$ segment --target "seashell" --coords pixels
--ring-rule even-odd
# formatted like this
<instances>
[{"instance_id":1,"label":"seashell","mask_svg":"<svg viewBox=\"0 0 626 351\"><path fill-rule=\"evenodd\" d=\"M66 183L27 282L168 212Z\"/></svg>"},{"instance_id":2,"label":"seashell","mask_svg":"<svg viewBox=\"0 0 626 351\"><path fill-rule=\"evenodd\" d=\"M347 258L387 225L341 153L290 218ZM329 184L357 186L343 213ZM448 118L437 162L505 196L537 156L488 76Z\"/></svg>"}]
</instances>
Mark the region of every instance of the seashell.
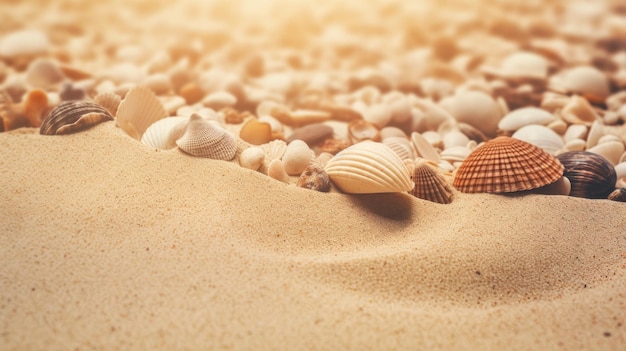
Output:
<instances>
[{"instance_id":1,"label":"seashell","mask_svg":"<svg viewBox=\"0 0 626 351\"><path fill-rule=\"evenodd\" d=\"M605 199L615 188L615 184L617 180L615 169L611 163L602 156L586 151L572 151L561 154L557 157L564 167L564 176L570 180L571 184L570 196L587 198L592 199Z\"/></svg>"},{"instance_id":2,"label":"seashell","mask_svg":"<svg viewBox=\"0 0 626 351\"><path fill-rule=\"evenodd\" d=\"M176 111L186 105L186 102L184 98L180 96L174 95L170 95L172 96L165 96L159 99L161 102L164 109L165 109L166 115L170 115L176 113Z\"/></svg>"},{"instance_id":3,"label":"seashell","mask_svg":"<svg viewBox=\"0 0 626 351\"><path fill-rule=\"evenodd\" d=\"M412 189L414 185L410 178L409 172L401 159L388 147L381 143L367 141L353 145L335 155L327 164L325 169L331 180L342 192L355 194L364 193L404 192Z\"/></svg>"},{"instance_id":4,"label":"seashell","mask_svg":"<svg viewBox=\"0 0 626 351\"><path fill-rule=\"evenodd\" d=\"M0 41L0 57L8 58L12 59L21 57L34 56L46 53L50 47L50 43L45 33L37 30L18 30L4 35Z\"/></svg>"},{"instance_id":5,"label":"seashell","mask_svg":"<svg viewBox=\"0 0 626 351\"><path fill-rule=\"evenodd\" d=\"M407 136L405 132L401 129L397 127L392 126L388 126L381 129L380 132L381 137L383 140L389 137L400 137L407 138Z\"/></svg>"},{"instance_id":6,"label":"seashell","mask_svg":"<svg viewBox=\"0 0 626 351\"><path fill-rule=\"evenodd\" d=\"M45 89L51 89L62 82L66 78L55 62L51 60L43 58L38 58L30 62L26 71L26 81L33 87Z\"/></svg>"},{"instance_id":7,"label":"seashell","mask_svg":"<svg viewBox=\"0 0 626 351\"><path fill-rule=\"evenodd\" d=\"M617 179L621 179L626 177L626 161L623 161L614 166L617 178Z\"/></svg>"},{"instance_id":8,"label":"seashell","mask_svg":"<svg viewBox=\"0 0 626 351\"><path fill-rule=\"evenodd\" d=\"M111 91L106 91L108 92L103 92L99 93L93 98L94 102L100 105L106 109L114 117L117 113L118 107L122 100L120 96L115 93Z\"/></svg>"},{"instance_id":9,"label":"seashell","mask_svg":"<svg viewBox=\"0 0 626 351\"><path fill-rule=\"evenodd\" d=\"M417 160L412 173L412 180L415 184L414 188L409 193L418 198L442 204L448 204L452 202L453 196L453 191L451 187L443 176L425 160Z\"/></svg>"},{"instance_id":10,"label":"seashell","mask_svg":"<svg viewBox=\"0 0 626 351\"><path fill-rule=\"evenodd\" d=\"M269 163L267 175L272 178L287 184L291 183L290 182L290 178L284 168L282 161L278 159L274 159Z\"/></svg>"},{"instance_id":11,"label":"seashell","mask_svg":"<svg viewBox=\"0 0 626 351\"><path fill-rule=\"evenodd\" d=\"M571 97L567 104L563 108L561 111L561 115L564 120L572 124L583 124L589 126L595 121L600 118L588 101L584 98L576 95Z\"/></svg>"},{"instance_id":12,"label":"seashell","mask_svg":"<svg viewBox=\"0 0 626 351\"><path fill-rule=\"evenodd\" d=\"M114 120L108 111L96 103L85 101L67 101L61 103L52 110L50 112L44 120L40 128L40 134L47 135L60 135L73 133L90 127L96 124L109 120Z\"/></svg>"},{"instance_id":13,"label":"seashell","mask_svg":"<svg viewBox=\"0 0 626 351\"><path fill-rule=\"evenodd\" d=\"M313 163L323 168L325 167L328 161L335 155L327 152L322 152L314 159Z\"/></svg>"},{"instance_id":14,"label":"seashell","mask_svg":"<svg viewBox=\"0 0 626 351\"><path fill-rule=\"evenodd\" d=\"M488 137L495 137L499 121L502 117L502 113L496 101L489 95L480 91L459 91L455 96L452 103L452 114L458 122L463 122L471 125L479 130Z\"/></svg>"},{"instance_id":15,"label":"seashell","mask_svg":"<svg viewBox=\"0 0 626 351\"><path fill-rule=\"evenodd\" d=\"M470 138L459 130L455 129L448 132L444 133L442 138L443 142L444 148L445 149L452 147L463 146L467 145L470 141Z\"/></svg>"},{"instance_id":16,"label":"seashell","mask_svg":"<svg viewBox=\"0 0 626 351\"><path fill-rule=\"evenodd\" d=\"M215 110L220 110L227 107L234 107L237 103L237 97L231 93L226 91L218 91L207 95L202 101L202 104L206 107L211 108Z\"/></svg>"},{"instance_id":17,"label":"seashell","mask_svg":"<svg viewBox=\"0 0 626 351\"><path fill-rule=\"evenodd\" d=\"M262 122L270 124L272 133L275 134L279 133L283 133L284 128L283 127L282 123L275 118L271 116L267 115L263 116L259 116L258 119L261 123Z\"/></svg>"},{"instance_id":18,"label":"seashell","mask_svg":"<svg viewBox=\"0 0 626 351\"><path fill-rule=\"evenodd\" d=\"M193 156L209 158L217 160L231 160L235 157L237 150L237 143L235 137L229 132L216 124L206 120L194 112L190 118L184 133L180 138L176 140L176 145L183 151Z\"/></svg>"},{"instance_id":19,"label":"seashell","mask_svg":"<svg viewBox=\"0 0 626 351\"><path fill-rule=\"evenodd\" d=\"M481 131L470 125L466 123L458 123L457 126L459 131L466 136L471 140L473 140L478 143L484 142L488 141L488 139Z\"/></svg>"},{"instance_id":20,"label":"seashell","mask_svg":"<svg viewBox=\"0 0 626 351\"><path fill-rule=\"evenodd\" d=\"M267 143L273 139L271 125L265 122L261 122L255 118L249 118L242 126L239 133L239 137L243 140L251 144L255 145L259 145Z\"/></svg>"},{"instance_id":21,"label":"seashell","mask_svg":"<svg viewBox=\"0 0 626 351\"><path fill-rule=\"evenodd\" d=\"M147 77L142 83L143 86L145 86L151 90L157 95L163 95L170 94L173 89L172 83L168 75L161 73L159 74L153 74Z\"/></svg>"},{"instance_id":22,"label":"seashell","mask_svg":"<svg viewBox=\"0 0 626 351\"><path fill-rule=\"evenodd\" d=\"M555 132L559 135L563 135L566 131L568 127L568 124L564 121L562 119L558 118L546 126Z\"/></svg>"},{"instance_id":23,"label":"seashell","mask_svg":"<svg viewBox=\"0 0 626 351\"><path fill-rule=\"evenodd\" d=\"M512 137L537 146L541 148L552 155L564 147L564 143L559 135L551 129L542 125L527 125L516 131L512 136Z\"/></svg>"},{"instance_id":24,"label":"seashell","mask_svg":"<svg viewBox=\"0 0 626 351\"><path fill-rule=\"evenodd\" d=\"M381 141L382 139L378 128L372 124L364 120L360 119L352 120L348 125L348 133L350 141L355 144L366 140L377 141Z\"/></svg>"},{"instance_id":25,"label":"seashell","mask_svg":"<svg viewBox=\"0 0 626 351\"><path fill-rule=\"evenodd\" d=\"M301 140L294 140L288 144L282 159L285 171L290 175L300 175L305 168L311 163L315 155L305 142Z\"/></svg>"},{"instance_id":26,"label":"seashell","mask_svg":"<svg viewBox=\"0 0 626 351\"><path fill-rule=\"evenodd\" d=\"M594 67L588 66L578 66L562 72L562 87L565 91L573 93L578 93L590 100L596 102L603 102L610 95L609 81L606 75L601 71Z\"/></svg>"},{"instance_id":27,"label":"seashell","mask_svg":"<svg viewBox=\"0 0 626 351\"><path fill-rule=\"evenodd\" d=\"M253 146L246 149L242 151L239 158L239 162L242 167L250 169L255 171L258 170L263 163L265 158L265 154L264 150L260 147Z\"/></svg>"},{"instance_id":28,"label":"seashell","mask_svg":"<svg viewBox=\"0 0 626 351\"><path fill-rule=\"evenodd\" d=\"M424 99L418 99L412 103L417 107L412 111L413 117L413 124L412 129L419 132L423 132L429 130L436 130L443 123L447 121L454 121L455 117L443 108L430 100Z\"/></svg>"},{"instance_id":29,"label":"seashell","mask_svg":"<svg viewBox=\"0 0 626 351\"><path fill-rule=\"evenodd\" d=\"M183 98L187 104L191 105L202 100L204 97L205 93L201 87L197 84L193 82L189 82L181 87L179 93L178 91L179 96Z\"/></svg>"},{"instance_id":30,"label":"seashell","mask_svg":"<svg viewBox=\"0 0 626 351\"><path fill-rule=\"evenodd\" d=\"M421 136L430 144L436 149L443 149L444 147L442 136L438 133L434 131L426 131L422 133L421 132Z\"/></svg>"},{"instance_id":31,"label":"seashell","mask_svg":"<svg viewBox=\"0 0 626 351\"><path fill-rule=\"evenodd\" d=\"M589 132L586 139L587 143L586 148L590 148L595 146L603 135L605 135L605 130L604 126L600 120L595 120L591 125L590 129L589 127Z\"/></svg>"},{"instance_id":32,"label":"seashell","mask_svg":"<svg viewBox=\"0 0 626 351\"><path fill-rule=\"evenodd\" d=\"M565 143L564 148L565 151L581 151L585 150L586 146L586 141L581 139L573 139Z\"/></svg>"},{"instance_id":33,"label":"seashell","mask_svg":"<svg viewBox=\"0 0 626 351\"><path fill-rule=\"evenodd\" d=\"M501 119L498 124L498 129L505 131L515 131L527 125L535 124L536 125L546 125L557 119L552 113L537 107L523 107L510 112Z\"/></svg>"},{"instance_id":34,"label":"seashell","mask_svg":"<svg viewBox=\"0 0 626 351\"><path fill-rule=\"evenodd\" d=\"M59 94L59 98L64 101L77 100L82 100L86 98L87 93L84 88L80 87L68 82L62 84Z\"/></svg>"},{"instance_id":35,"label":"seashell","mask_svg":"<svg viewBox=\"0 0 626 351\"><path fill-rule=\"evenodd\" d=\"M295 127L302 126L309 124L316 123L320 123L329 120L331 116L329 112L318 110L313 110L299 109L301 110L296 110L289 113L289 124Z\"/></svg>"},{"instance_id":36,"label":"seashell","mask_svg":"<svg viewBox=\"0 0 626 351\"><path fill-rule=\"evenodd\" d=\"M619 141L612 140L598 144L591 148L587 149L587 151L598 154L602 156L613 165L615 165L619 163L622 153L624 153L625 149L623 142Z\"/></svg>"},{"instance_id":37,"label":"seashell","mask_svg":"<svg viewBox=\"0 0 626 351\"><path fill-rule=\"evenodd\" d=\"M500 74L505 78L514 79L521 78L546 79L549 67L548 61L542 56L532 52L517 52L508 56L501 62L500 69Z\"/></svg>"},{"instance_id":38,"label":"seashell","mask_svg":"<svg viewBox=\"0 0 626 351\"><path fill-rule=\"evenodd\" d=\"M403 160L407 159L411 159L415 158L415 157L411 143L407 138L403 137L389 137L384 139L382 143L386 145Z\"/></svg>"},{"instance_id":39,"label":"seashell","mask_svg":"<svg viewBox=\"0 0 626 351\"><path fill-rule=\"evenodd\" d=\"M368 122L380 129L386 126L391 120L393 116L390 108L385 104L374 104L369 106L363 111L362 110L363 120Z\"/></svg>"},{"instance_id":40,"label":"seashell","mask_svg":"<svg viewBox=\"0 0 626 351\"><path fill-rule=\"evenodd\" d=\"M175 117L166 117L155 122L147 128L142 137L141 140L143 144L157 149L166 150L172 149L176 147L176 142L184 133L190 117L173 116Z\"/></svg>"},{"instance_id":41,"label":"seashell","mask_svg":"<svg viewBox=\"0 0 626 351\"><path fill-rule=\"evenodd\" d=\"M288 143L294 140L301 140L305 142L310 148L320 143L326 139L332 137L333 133L333 128L325 124L319 123L314 123L295 129L292 133L287 139Z\"/></svg>"},{"instance_id":42,"label":"seashell","mask_svg":"<svg viewBox=\"0 0 626 351\"><path fill-rule=\"evenodd\" d=\"M465 146L455 146L444 149L440 156L442 160L452 163L457 162L462 162L471 154L472 150Z\"/></svg>"},{"instance_id":43,"label":"seashell","mask_svg":"<svg viewBox=\"0 0 626 351\"><path fill-rule=\"evenodd\" d=\"M609 200L621 202L626 202L626 188L618 188L611 192L607 197Z\"/></svg>"},{"instance_id":44,"label":"seashell","mask_svg":"<svg viewBox=\"0 0 626 351\"><path fill-rule=\"evenodd\" d=\"M323 168L315 164L311 164L304 169L298 180L296 184L299 187L318 191L323 192L329 192L331 187L330 180L329 176Z\"/></svg>"},{"instance_id":45,"label":"seashell","mask_svg":"<svg viewBox=\"0 0 626 351\"><path fill-rule=\"evenodd\" d=\"M277 139L261 145L259 146L264 150L266 163L269 165L270 162L276 159L281 159L283 156L287 147L287 143L282 140Z\"/></svg>"},{"instance_id":46,"label":"seashell","mask_svg":"<svg viewBox=\"0 0 626 351\"><path fill-rule=\"evenodd\" d=\"M489 193L503 193L534 189L554 182L563 176L563 166L552 156L536 146L514 138L502 136L496 138L477 147L463 162L457 171L453 183L454 187L463 192L470 193L484 192Z\"/></svg>"},{"instance_id":47,"label":"seashell","mask_svg":"<svg viewBox=\"0 0 626 351\"><path fill-rule=\"evenodd\" d=\"M411 135L411 142L414 149L414 155L418 156L437 163L441 160L440 156L436 149L418 132L413 132Z\"/></svg>"},{"instance_id":48,"label":"seashell","mask_svg":"<svg viewBox=\"0 0 626 351\"><path fill-rule=\"evenodd\" d=\"M350 146L352 144L351 143L345 140L338 139L332 138L331 138L324 140L324 141L319 147L319 152L324 152L329 153L334 155Z\"/></svg>"},{"instance_id":49,"label":"seashell","mask_svg":"<svg viewBox=\"0 0 626 351\"><path fill-rule=\"evenodd\" d=\"M119 104L116 115L116 123L121 128L129 135L139 141L146 129L152 124L158 120L168 116L164 106L156 96L149 88L142 86L133 86L128 92L123 100Z\"/></svg>"},{"instance_id":50,"label":"seashell","mask_svg":"<svg viewBox=\"0 0 626 351\"><path fill-rule=\"evenodd\" d=\"M572 140L581 139L586 139L588 131L588 127L584 125L578 124L573 124L568 127L563 137L566 143Z\"/></svg>"},{"instance_id":51,"label":"seashell","mask_svg":"<svg viewBox=\"0 0 626 351\"><path fill-rule=\"evenodd\" d=\"M559 195L568 196L571 190L571 183L567 177L561 177L555 182L535 189L531 191L536 194L551 195Z\"/></svg>"}]
</instances>

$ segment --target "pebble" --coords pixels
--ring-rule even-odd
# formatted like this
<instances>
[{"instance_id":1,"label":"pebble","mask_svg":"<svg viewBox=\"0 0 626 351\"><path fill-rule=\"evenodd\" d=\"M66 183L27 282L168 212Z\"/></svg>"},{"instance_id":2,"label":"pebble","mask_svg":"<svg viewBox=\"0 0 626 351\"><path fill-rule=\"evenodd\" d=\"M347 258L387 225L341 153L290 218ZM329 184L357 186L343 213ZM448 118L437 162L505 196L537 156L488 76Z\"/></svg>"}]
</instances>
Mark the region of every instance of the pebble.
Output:
<instances>
[{"instance_id":1,"label":"pebble","mask_svg":"<svg viewBox=\"0 0 626 351\"><path fill-rule=\"evenodd\" d=\"M19 30L5 35L0 41L0 57L12 59L30 56L42 55L46 53L50 50L50 43L46 34L37 30Z\"/></svg>"},{"instance_id":2,"label":"pebble","mask_svg":"<svg viewBox=\"0 0 626 351\"><path fill-rule=\"evenodd\" d=\"M288 144L282 159L285 171L290 175L295 176L300 175L307 166L311 163L315 156L313 152L303 140L294 140Z\"/></svg>"}]
</instances>

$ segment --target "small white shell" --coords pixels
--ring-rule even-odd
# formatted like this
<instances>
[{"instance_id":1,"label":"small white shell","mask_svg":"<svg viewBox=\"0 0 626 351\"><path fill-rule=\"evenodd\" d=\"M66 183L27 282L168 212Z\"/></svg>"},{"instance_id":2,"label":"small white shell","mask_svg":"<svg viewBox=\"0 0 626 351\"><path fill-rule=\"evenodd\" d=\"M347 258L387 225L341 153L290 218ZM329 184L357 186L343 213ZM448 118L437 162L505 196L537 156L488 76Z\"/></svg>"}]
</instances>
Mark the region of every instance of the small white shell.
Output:
<instances>
[{"instance_id":1,"label":"small white shell","mask_svg":"<svg viewBox=\"0 0 626 351\"><path fill-rule=\"evenodd\" d=\"M278 159L275 159L269 163L267 175L272 178L287 184L291 183L290 182L290 178L284 168L282 161Z\"/></svg>"},{"instance_id":2,"label":"small white shell","mask_svg":"<svg viewBox=\"0 0 626 351\"><path fill-rule=\"evenodd\" d=\"M585 151L586 141L581 139L573 139L566 142L564 148L565 151Z\"/></svg>"},{"instance_id":3,"label":"small white shell","mask_svg":"<svg viewBox=\"0 0 626 351\"><path fill-rule=\"evenodd\" d=\"M194 113L190 118L184 133L180 139L176 140L176 145L184 152L194 156L229 161L235 157L237 150L237 143L235 137L228 131L216 124L206 120L199 115Z\"/></svg>"},{"instance_id":4,"label":"small white shell","mask_svg":"<svg viewBox=\"0 0 626 351\"><path fill-rule=\"evenodd\" d=\"M146 145L157 149L168 150L176 147L175 141L181 137L185 130L189 117L173 116L175 117L168 117L157 121L148 127L141 138L141 142Z\"/></svg>"},{"instance_id":5,"label":"small white shell","mask_svg":"<svg viewBox=\"0 0 626 351\"><path fill-rule=\"evenodd\" d=\"M608 160L611 164L615 165L619 163L621 155L625 150L624 144L620 141L608 141L599 144L587 150L587 151L598 154L602 156Z\"/></svg>"},{"instance_id":6,"label":"small white shell","mask_svg":"<svg viewBox=\"0 0 626 351\"><path fill-rule=\"evenodd\" d=\"M591 148L598 144L599 139L603 136L605 135L605 130L604 126L600 120L597 120L592 123L587 136L587 143L586 148Z\"/></svg>"},{"instance_id":7,"label":"small white shell","mask_svg":"<svg viewBox=\"0 0 626 351\"><path fill-rule=\"evenodd\" d=\"M287 144L284 140L276 139L264 144L259 146L264 150L265 156L265 162L268 166L273 160L278 159L282 159L283 156L287 147Z\"/></svg>"},{"instance_id":8,"label":"small white shell","mask_svg":"<svg viewBox=\"0 0 626 351\"><path fill-rule=\"evenodd\" d=\"M417 132L413 132L411 135L411 142L414 149L414 155L418 156L437 163L441 160L440 156L437 151L421 134Z\"/></svg>"},{"instance_id":9,"label":"small white shell","mask_svg":"<svg viewBox=\"0 0 626 351\"><path fill-rule=\"evenodd\" d=\"M550 128L542 125L528 125L523 127L514 133L512 137L529 143L538 146L553 156L559 150L563 148L564 144L560 136Z\"/></svg>"},{"instance_id":10,"label":"small white shell","mask_svg":"<svg viewBox=\"0 0 626 351\"><path fill-rule=\"evenodd\" d=\"M447 161L451 163L464 161L467 156L472 152L468 147L460 146L456 146L445 149L441 153L441 159Z\"/></svg>"},{"instance_id":11,"label":"small white shell","mask_svg":"<svg viewBox=\"0 0 626 351\"><path fill-rule=\"evenodd\" d=\"M512 111L506 115L499 121L498 126L499 129L505 131L515 131L527 125L535 124L538 125L546 125L557 119L554 115L547 111L536 107L524 107Z\"/></svg>"},{"instance_id":12,"label":"small white shell","mask_svg":"<svg viewBox=\"0 0 626 351\"><path fill-rule=\"evenodd\" d=\"M305 142L297 139L292 141L288 144L282 159L285 171L290 175L296 176L301 174L304 169L311 163L315 155Z\"/></svg>"},{"instance_id":13,"label":"small white shell","mask_svg":"<svg viewBox=\"0 0 626 351\"><path fill-rule=\"evenodd\" d=\"M327 163L325 169L333 183L344 193L374 193L403 192L411 190L414 185L410 178L409 171L400 158L388 147L381 143L366 141L351 146L341 151Z\"/></svg>"},{"instance_id":14,"label":"small white shell","mask_svg":"<svg viewBox=\"0 0 626 351\"><path fill-rule=\"evenodd\" d=\"M383 144L387 145L390 149L396 153L402 160L409 159L414 159L415 157L411 143L406 137L392 136L394 137L388 137L383 140Z\"/></svg>"},{"instance_id":15,"label":"small white shell","mask_svg":"<svg viewBox=\"0 0 626 351\"><path fill-rule=\"evenodd\" d=\"M507 78L526 78L545 79L548 73L548 61L543 57L537 54L530 52L516 52L506 57L501 63L500 73Z\"/></svg>"},{"instance_id":16,"label":"small white shell","mask_svg":"<svg viewBox=\"0 0 626 351\"><path fill-rule=\"evenodd\" d=\"M242 167L257 171L259 169L265 158L265 153L261 147L252 146L242 151L239 158L239 162Z\"/></svg>"},{"instance_id":17,"label":"small white shell","mask_svg":"<svg viewBox=\"0 0 626 351\"><path fill-rule=\"evenodd\" d=\"M479 130L488 137L494 137L496 134L498 123L502 116L502 112L497 102L489 95L480 91L459 91L455 96L452 103L452 113L457 121L469 124Z\"/></svg>"},{"instance_id":18,"label":"small white shell","mask_svg":"<svg viewBox=\"0 0 626 351\"><path fill-rule=\"evenodd\" d=\"M565 142L568 142L572 140L579 139L585 139L587 136L588 131L588 127L584 125L577 124L573 124L568 127L563 137Z\"/></svg>"},{"instance_id":19,"label":"small white shell","mask_svg":"<svg viewBox=\"0 0 626 351\"><path fill-rule=\"evenodd\" d=\"M146 129L152 124L158 120L168 116L168 115L163 105L153 92L149 88L142 86L135 86L129 90L125 97L118 106L116 117L117 125L123 129L127 134L136 139L140 140Z\"/></svg>"}]
</instances>

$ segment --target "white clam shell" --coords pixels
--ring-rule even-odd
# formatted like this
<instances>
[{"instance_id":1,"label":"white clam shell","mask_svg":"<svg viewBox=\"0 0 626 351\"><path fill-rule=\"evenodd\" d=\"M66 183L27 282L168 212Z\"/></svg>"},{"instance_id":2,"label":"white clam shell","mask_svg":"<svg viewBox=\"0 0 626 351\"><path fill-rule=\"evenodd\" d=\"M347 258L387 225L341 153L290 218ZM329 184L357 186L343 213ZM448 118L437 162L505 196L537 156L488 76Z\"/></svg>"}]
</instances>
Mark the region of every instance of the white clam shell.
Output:
<instances>
[{"instance_id":1,"label":"white clam shell","mask_svg":"<svg viewBox=\"0 0 626 351\"><path fill-rule=\"evenodd\" d=\"M546 125L554 121L556 117L548 111L535 107L523 107L510 112L501 119L498 124L498 129L505 131L515 131L527 125L535 124L538 125Z\"/></svg>"},{"instance_id":2,"label":"white clam shell","mask_svg":"<svg viewBox=\"0 0 626 351\"><path fill-rule=\"evenodd\" d=\"M565 151L584 151L586 147L586 141L582 139L573 139L566 142L564 147Z\"/></svg>"},{"instance_id":3,"label":"white clam shell","mask_svg":"<svg viewBox=\"0 0 626 351\"><path fill-rule=\"evenodd\" d=\"M527 78L545 79L548 73L549 64L545 58L537 54L530 52L516 52L506 57L501 63L500 72L504 77L510 78L529 77Z\"/></svg>"},{"instance_id":4,"label":"white clam shell","mask_svg":"<svg viewBox=\"0 0 626 351\"><path fill-rule=\"evenodd\" d=\"M575 125L570 125L567 129L563 137L566 143L576 139L586 139L588 131L588 127L584 125L578 124L573 124Z\"/></svg>"},{"instance_id":5,"label":"white clam shell","mask_svg":"<svg viewBox=\"0 0 626 351\"><path fill-rule=\"evenodd\" d=\"M469 91L460 91L456 94L452 103L452 113L458 122L463 122L469 124L479 130L488 137L495 137L498 126L498 123L502 116L502 112L497 102L489 95L480 91Z\"/></svg>"},{"instance_id":6,"label":"white clam shell","mask_svg":"<svg viewBox=\"0 0 626 351\"><path fill-rule=\"evenodd\" d=\"M434 162L437 163L441 160L440 156L437 151L421 134L417 132L413 132L411 135L411 142L414 149L414 154L421 157Z\"/></svg>"},{"instance_id":7,"label":"white clam shell","mask_svg":"<svg viewBox=\"0 0 626 351\"><path fill-rule=\"evenodd\" d=\"M186 125L189 120L189 117L175 116L173 117L168 117L157 121L148 127L141 138L141 142L145 145L155 148L165 150L171 149L176 147L175 141L183 135Z\"/></svg>"},{"instance_id":8,"label":"white clam shell","mask_svg":"<svg viewBox=\"0 0 626 351\"><path fill-rule=\"evenodd\" d=\"M291 183L290 182L290 178L285 169L281 160L275 159L269 163L267 175L272 178L287 184Z\"/></svg>"},{"instance_id":9,"label":"white clam shell","mask_svg":"<svg viewBox=\"0 0 626 351\"><path fill-rule=\"evenodd\" d=\"M610 92L609 82L607 77L603 72L592 66L578 66L563 72L562 79L563 88L567 91L583 93L592 95L600 99L604 99L609 96Z\"/></svg>"},{"instance_id":10,"label":"white clam shell","mask_svg":"<svg viewBox=\"0 0 626 351\"><path fill-rule=\"evenodd\" d=\"M601 155L614 165L618 164L620 162L620 158L624 152L625 148L624 144L620 141L608 141L596 145L586 151L595 153Z\"/></svg>"},{"instance_id":11,"label":"white clam shell","mask_svg":"<svg viewBox=\"0 0 626 351\"><path fill-rule=\"evenodd\" d=\"M160 119L167 117L168 115L163 105L153 92L149 88L142 86L135 86L129 90L125 97L118 106L116 117L117 125L123 129L127 134L136 139L140 140L146 129L155 122Z\"/></svg>"},{"instance_id":12,"label":"white clam shell","mask_svg":"<svg viewBox=\"0 0 626 351\"><path fill-rule=\"evenodd\" d=\"M537 146L541 148L552 155L555 155L557 151L563 148L564 144L560 136L550 128L542 125L528 125L516 131L512 136L512 137L529 143Z\"/></svg>"},{"instance_id":13,"label":"white clam shell","mask_svg":"<svg viewBox=\"0 0 626 351\"><path fill-rule=\"evenodd\" d=\"M472 152L468 147L462 146L452 146L454 147L447 148L441 152L441 159L450 163L459 162L464 161L467 156Z\"/></svg>"},{"instance_id":14,"label":"white clam shell","mask_svg":"<svg viewBox=\"0 0 626 351\"><path fill-rule=\"evenodd\" d=\"M356 194L363 193L374 193L403 192L411 190L414 185L410 178L409 171L401 159L388 147L381 143L368 141L355 144L341 151L327 163L325 169L333 183L343 192Z\"/></svg>"},{"instance_id":15,"label":"white clam shell","mask_svg":"<svg viewBox=\"0 0 626 351\"><path fill-rule=\"evenodd\" d=\"M293 140L287 145L282 160L285 170L290 175L300 175L305 168L311 163L315 155L305 142L301 140Z\"/></svg>"},{"instance_id":16,"label":"white clam shell","mask_svg":"<svg viewBox=\"0 0 626 351\"><path fill-rule=\"evenodd\" d=\"M242 167L257 171L259 169L265 158L265 153L263 149L259 147L254 146L246 149L242 151L239 158L239 162Z\"/></svg>"}]
</instances>

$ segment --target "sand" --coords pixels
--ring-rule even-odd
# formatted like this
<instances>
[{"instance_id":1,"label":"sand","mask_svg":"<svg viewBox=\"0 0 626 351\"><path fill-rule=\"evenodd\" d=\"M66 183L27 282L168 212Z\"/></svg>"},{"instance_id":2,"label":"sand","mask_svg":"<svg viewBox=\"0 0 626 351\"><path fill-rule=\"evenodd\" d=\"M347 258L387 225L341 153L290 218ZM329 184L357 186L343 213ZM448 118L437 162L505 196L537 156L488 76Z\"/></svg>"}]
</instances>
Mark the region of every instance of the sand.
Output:
<instances>
[{"instance_id":1,"label":"sand","mask_svg":"<svg viewBox=\"0 0 626 351\"><path fill-rule=\"evenodd\" d=\"M4 350L69 349L405 349L417 347L429 349L619 349L626 341L624 314L626 307L626 219L622 203L545 195L507 196L457 193L452 205L438 205L403 194L353 195L320 193L285 184L232 163L191 157L177 150L156 151L139 144L109 121L82 133L60 137L39 135L31 128L0 134L2 243L0 348Z\"/></svg>"}]
</instances>

